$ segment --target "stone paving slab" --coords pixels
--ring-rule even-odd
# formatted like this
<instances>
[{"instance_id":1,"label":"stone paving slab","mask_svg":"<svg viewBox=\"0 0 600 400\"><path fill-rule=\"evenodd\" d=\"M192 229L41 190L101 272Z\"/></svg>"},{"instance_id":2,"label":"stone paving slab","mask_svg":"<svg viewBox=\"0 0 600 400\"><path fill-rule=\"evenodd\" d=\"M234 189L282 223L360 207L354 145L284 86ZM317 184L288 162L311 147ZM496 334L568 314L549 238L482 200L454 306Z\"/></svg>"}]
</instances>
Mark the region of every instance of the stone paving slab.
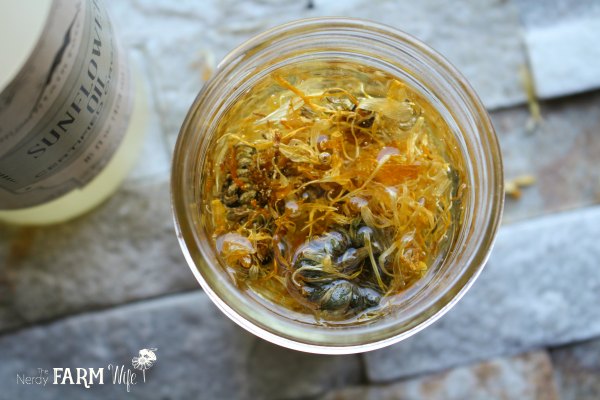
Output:
<instances>
[{"instance_id":1,"label":"stone paving slab","mask_svg":"<svg viewBox=\"0 0 600 400\"><path fill-rule=\"evenodd\" d=\"M600 399L600 338L586 342L578 343L559 348L553 349L551 353L552 360L561 400L595 400Z\"/></svg>"},{"instance_id":2,"label":"stone paving slab","mask_svg":"<svg viewBox=\"0 0 600 400\"><path fill-rule=\"evenodd\" d=\"M389 385L377 385L353 387L333 391L322 397L323 400L466 400L512 399L527 400L559 400L553 377L551 360L546 351L538 351L508 358L500 358L439 373L405 380Z\"/></svg>"},{"instance_id":3,"label":"stone paving slab","mask_svg":"<svg viewBox=\"0 0 600 400\"><path fill-rule=\"evenodd\" d=\"M600 308L594 305L600 304L600 275L598 271L600 224L600 206L538 218L534 221L505 226L501 229L488 264L477 281L456 307L430 327L399 344L366 354L367 374L372 382L383 382L421 373L437 371L459 365L500 355L516 354L530 349L567 343L600 335Z\"/></svg>"},{"instance_id":4,"label":"stone paving slab","mask_svg":"<svg viewBox=\"0 0 600 400\"><path fill-rule=\"evenodd\" d=\"M555 26L537 28L526 32L525 37L536 89L536 93L539 98L549 98L587 91L600 87L600 69L596 67L600 56L600 48L597 42L600 35L600 17L590 18L586 16L576 20L563 22Z\"/></svg>"},{"instance_id":5,"label":"stone paving slab","mask_svg":"<svg viewBox=\"0 0 600 400\"><path fill-rule=\"evenodd\" d=\"M526 29L533 29L537 27L545 27L559 24L562 22L576 20L589 16L594 17L600 16L600 3L593 0L545 0L541 2L538 0L511 0L517 7L519 16Z\"/></svg>"},{"instance_id":6,"label":"stone paving slab","mask_svg":"<svg viewBox=\"0 0 600 400\"><path fill-rule=\"evenodd\" d=\"M600 87L600 70L597 66L597 62L600 58L600 49L598 42L600 27L600 3L596 1L566 0L548 0L544 1L528 0L514 0L524 26L524 37L538 97L543 98L557 97L589 90Z\"/></svg>"},{"instance_id":7,"label":"stone paving slab","mask_svg":"<svg viewBox=\"0 0 600 400\"><path fill-rule=\"evenodd\" d=\"M320 356L284 349L266 342L244 331L223 315L202 292L183 294L69 318L44 326L36 327L0 337L0 400L27 399L176 399L283 399L314 396L345 385L360 383L361 371L359 356ZM123 385L112 385L107 364L122 365L134 371L131 362L142 348L156 348L157 363L146 374L145 384L139 372L129 394ZM76 385L53 385L53 368L105 368L105 383L87 388ZM46 386L17 384L17 374L34 376L39 374L37 368L49 369L50 381Z\"/></svg>"},{"instance_id":8,"label":"stone paving slab","mask_svg":"<svg viewBox=\"0 0 600 400\"><path fill-rule=\"evenodd\" d=\"M138 185L130 184L122 188L107 202L92 212L69 223L49 227L21 229L0 225L0 332L69 314L78 313L159 295L197 288L197 284L183 257L174 232L169 201L169 187L167 181L150 184Z\"/></svg>"},{"instance_id":9,"label":"stone paving slab","mask_svg":"<svg viewBox=\"0 0 600 400\"><path fill-rule=\"evenodd\" d=\"M152 2L111 0L107 2L120 32L149 88L150 118L149 132L141 158L122 190L99 209L71 223L49 228L21 229L0 226L0 333L71 314L89 313L0 336L0 398L192 398L201 393L208 398L292 398L317 396L327 390L363 383L360 356L326 357L293 352L270 344L245 333L214 308L201 292L178 295L98 312L89 311L172 293L198 288L183 259L172 228L168 197L169 153L189 105L222 56L244 40L276 24L307 16L332 15L360 16L392 25L422 38L449 58L470 80L489 109L522 103L525 99L518 72L526 57L513 0L464 1L460 6L439 0L405 3L388 0L309 1L211 1ZM600 335L600 309L589 306L600 302L600 279L597 269L600 211L597 207L504 227L488 268L463 301L438 323L404 343L366 355L368 377L374 382L383 382L543 346L560 344ZM525 192L520 201L507 203L506 222L593 203L600 192L600 144L596 134L600 127L597 93L541 105L545 122L534 132L526 131L528 113L522 108L503 110L493 115L505 156L507 177L533 173L539 182ZM158 347L159 364L148 372L148 382L137 384L127 396L123 387L107 385L89 390L71 386L41 388L16 384L16 373L35 374L38 367L71 366L105 366L109 363L127 364L141 347ZM564 398L593 398L598 392L597 364L590 364L586 354L597 354L597 345L552 350ZM536 352L531 358L489 361L507 375L509 364L529 378L532 364L546 371L546 360ZM432 378L451 386L477 375L477 367L462 367ZM399 383L413 391L429 378ZM549 29L550 23L535 25L537 29ZM532 66L539 87L539 68ZM572 0L552 0L562 4Z\"/></svg>"},{"instance_id":10,"label":"stone paving slab","mask_svg":"<svg viewBox=\"0 0 600 400\"><path fill-rule=\"evenodd\" d=\"M514 108L492 112L491 116L498 136L503 156L505 176L507 180L524 175L533 175L536 179L535 184L523 190L521 199L507 198L503 220L505 223L559 211L597 204L600 200L600 169L597 164L600 159L600 105L600 91L589 94L543 102L541 106L543 121L532 131L527 128L530 115L524 107Z\"/></svg>"},{"instance_id":11,"label":"stone paving slab","mask_svg":"<svg viewBox=\"0 0 600 400\"><path fill-rule=\"evenodd\" d=\"M336 15L367 18L399 28L424 40L443 54L460 69L473 85L487 106L493 108L524 102L526 97L519 77L519 68L526 62L516 9L511 2L494 0L471 0L462 2L460 6L441 0L430 0L415 2L399 2L391 0L304 1L288 0L277 2L256 0L243 2L212 0L203 2L162 0L150 2L115 0L107 2L121 38L126 45L144 51L156 82L156 93L162 126L172 145L191 103L217 63L230 51L245 40L273 26L299 18Z\"/></svg>"}]
</instances>

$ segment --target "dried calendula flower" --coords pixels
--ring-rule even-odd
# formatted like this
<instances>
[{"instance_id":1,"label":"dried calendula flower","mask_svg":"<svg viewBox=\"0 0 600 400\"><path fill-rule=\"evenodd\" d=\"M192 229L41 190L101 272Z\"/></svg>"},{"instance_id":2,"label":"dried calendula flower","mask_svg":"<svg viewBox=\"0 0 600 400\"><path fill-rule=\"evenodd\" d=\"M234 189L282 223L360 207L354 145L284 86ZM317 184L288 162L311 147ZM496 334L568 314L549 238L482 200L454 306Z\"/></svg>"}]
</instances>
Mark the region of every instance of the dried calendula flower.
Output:
<instances>
[{"instance_id":1,"label":"dried calendula flower","mask_svg":"<svg viewBox=\"0 0 600 400\"><path fill-rule=\"evenodd\" d=\"M542 121L541 109L537 97L533 78L530 67L526 65L522 65L519 72L521 77L522 85L527 96L527 102L530 114L530 116L527 122L526 127L527 131L533 131Z\"/></svg>"},{"instance_id":2,"label":"dried calendula flower","mask_svg":"<svg viewBox=\"0 0 600 400\"><path fill-rule=\"evenodd\" d=\"M406 84L387 73L360 64L312 61L281 68L270 73L237 101L220 121L212 164L214 169L207 203L215 246L224 264L234 275L240 285L281 306L314 315L319 320L345 320L373 318L386 313L386 304L420 279L443 254L459 222L465 190L464 165L453 133L434 107Z\"/></svg>"},{"instance_id":3,"label":"dried calendula flower","mask_svg":"<svg viewBox=\"0 0 600 400\"><path fill-rule=\"evenodd\" d=\"M505 193L510 196L518 200L522 195L521 189L528 186L535 184L536 178L532 175L522 175L506 181L504 187L505 185Z\"/></svg>"}]
</instances>

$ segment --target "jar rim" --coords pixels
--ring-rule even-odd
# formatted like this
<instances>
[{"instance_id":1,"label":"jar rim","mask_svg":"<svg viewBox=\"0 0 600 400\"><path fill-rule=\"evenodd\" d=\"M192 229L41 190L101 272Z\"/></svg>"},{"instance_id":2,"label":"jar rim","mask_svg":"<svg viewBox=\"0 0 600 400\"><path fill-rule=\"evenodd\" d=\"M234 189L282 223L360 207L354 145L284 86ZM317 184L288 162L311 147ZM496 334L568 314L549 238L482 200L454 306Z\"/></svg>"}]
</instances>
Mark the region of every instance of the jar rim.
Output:
<instances>
[{"instance_id":1,"label":"jar rim","mask_svg":"<svg viewBox=\"0 0 600 400\"><path fill-rule=\"evenodd\" d=\"M199 92L182 125L175 149L172 169L171 196L175 225L180 245L193 274L212 301L231 319L245 329L273 343L297 350L326 354L344 354L368 351L387 346L411 336L434 322L454 306L470 287L481 272L489 256L500 221L504 202L502 163L498 142L488 114L478 97L463 76L442 56L425 44L407 33L388 26L367 20L339 17L328 17L296 20L273 28L250 39L233 50L220 62L214 75ZM479 222L477 246L471 250L462 274L453 281L450 287L440 294L413 325L401 332L390 330L387 335L375 335L368 326L346 327L343 336L352 330L352 339L338 345L335 339L341 339L339 331L332 327L330 334L319 332L306 339L306 325L292 330L287 324L295 325L293 321L279 321L274 313L269 317L270 310L258 311L244 304L232 304L236 295L225 289L228 284L224 279L212 275L211 268L221 268L210 264L212 255L206 246L207 237L198 229L198 221L194 219L194 213L199 213L189 188L198 182L191 175L196 165L191 149L197 148L207 132L199 133L196 124L204 117L204 128L212 117L206 117L206 110L211 103L207 100L216 94L233 72L242 68L248 69L245 79L252 75L252 69L243 63L251 59L257 59L277 41L311 34L324 29L330 31L349 31L365 34L372 34L403 46L425 60L424 64L437 72L443 80L448 80L468 109L466 117L476 121L477 129L473 142L482 147L481 166L487 173L482 175L483 181L477 183L485 186L486 193L483 222Z\"/></svg>"}]
</instances>

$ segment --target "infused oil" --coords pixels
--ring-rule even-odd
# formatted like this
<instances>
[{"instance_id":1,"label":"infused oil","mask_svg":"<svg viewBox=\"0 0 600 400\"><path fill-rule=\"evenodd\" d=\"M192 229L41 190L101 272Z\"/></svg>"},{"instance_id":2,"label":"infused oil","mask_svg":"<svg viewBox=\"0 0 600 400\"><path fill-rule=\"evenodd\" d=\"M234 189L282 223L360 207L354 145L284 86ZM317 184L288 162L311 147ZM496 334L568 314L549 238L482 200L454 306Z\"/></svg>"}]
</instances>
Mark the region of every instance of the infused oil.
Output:
<instances>
[{"instance_id":1,"label":"infused oil","mask_svg":"<svg viewBox=\"0 0 600 400\"><path fill-rule=\"evenodd\" d=\"M385 71L355 62L314 60L291 64L268 73L235 101L220 119L205 168L200 210L222 265L241 290L249 291L264 303L283 310L289 309L322 323L347 323L364 322L386 314L418 282L445 257L460 223L466 191L464 161L452 129L432 104L405 81Z\"/></svg>"}]
</instances>

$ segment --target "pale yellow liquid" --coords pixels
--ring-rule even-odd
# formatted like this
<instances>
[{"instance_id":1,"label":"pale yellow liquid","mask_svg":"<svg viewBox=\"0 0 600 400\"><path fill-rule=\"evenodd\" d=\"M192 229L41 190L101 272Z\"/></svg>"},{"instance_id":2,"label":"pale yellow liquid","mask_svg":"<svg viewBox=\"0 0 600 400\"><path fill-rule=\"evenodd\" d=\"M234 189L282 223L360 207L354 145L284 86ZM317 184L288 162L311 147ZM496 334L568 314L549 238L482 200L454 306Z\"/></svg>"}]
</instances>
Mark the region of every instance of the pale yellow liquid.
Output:
<instances>
[{"instance_id":1,"label":"pale yellow liquid","mask_svg":"<svg viewBox=\"0 0 600 400\"><path fill-rule=\"evenodd\" d=\"M146 128L147 114L147 104L144 87L144 83L134 69L132 83L134 87L134 104L128 127L124 137L117 150L105 168L91 181L81 189L76 189L50 202L37 206L15 210L0 210L0 222L22 225L45 225L63 222L81 215L96 207L116 191L126 177L137 159Z\"/></svg>"}]
</instances>

